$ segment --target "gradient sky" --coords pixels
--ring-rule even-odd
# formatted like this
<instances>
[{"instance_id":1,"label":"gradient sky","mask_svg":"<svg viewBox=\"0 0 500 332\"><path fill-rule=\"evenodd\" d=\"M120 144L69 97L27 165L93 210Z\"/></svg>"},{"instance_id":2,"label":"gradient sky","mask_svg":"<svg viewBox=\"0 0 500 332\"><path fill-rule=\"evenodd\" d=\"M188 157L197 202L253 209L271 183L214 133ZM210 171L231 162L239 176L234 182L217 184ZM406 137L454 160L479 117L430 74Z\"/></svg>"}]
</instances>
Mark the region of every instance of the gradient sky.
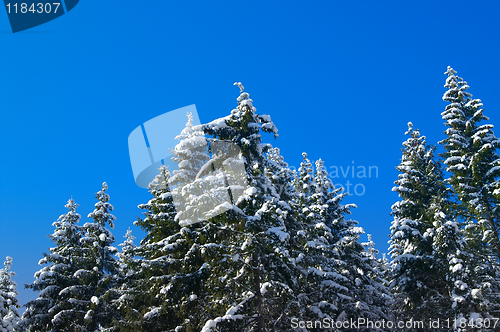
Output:
<instances>
[{"instance_id":1,"label":"gradient sky","mask_svg":"<svg viewBox=\"0 0 500 332\"><path fill-rule=\"evenodd\" d=\"M412 121L433 144L444 138L441 114L446 104L443 99L446 66L451 65L469 84L471 93L482 100L491 123L500 126L499 6L496 2L436 1L403 2L399 1L235 1L178 1L82 0L71 12L47 24L16 34L11 32L6 12L0 13L0 143L0 258L12 255L21 304L37 295L21 285L34 281L33 275L40 267L36 264L51 244L46 235L53 232L52 222L67 210L63 207L71 195L76 201L84 223L95 202L94 194L106 180L117 218L114 233L118 245L129 226L140 239L141 233L132 223L140 213L137 205L148 201L150 194L134 184L126 140L131 131L145 121L171 110L195 103L202 123L227 115L235 106L239 91L232 82L242 81L259 113L270 114L279 130L280 138L264 137L267 141L280 148L290 165L298 167L305 150L312 160L322 157L328 167L377 166L379 177L363 178L341 173L333 182L358 184L366 190L363 196L352 195L344 202L358 204L352 215L368 233L372 233L378 249L386 253L391 216L390 207L399 198L392 191L408 121Z\"/></svg>"}]
</instances>

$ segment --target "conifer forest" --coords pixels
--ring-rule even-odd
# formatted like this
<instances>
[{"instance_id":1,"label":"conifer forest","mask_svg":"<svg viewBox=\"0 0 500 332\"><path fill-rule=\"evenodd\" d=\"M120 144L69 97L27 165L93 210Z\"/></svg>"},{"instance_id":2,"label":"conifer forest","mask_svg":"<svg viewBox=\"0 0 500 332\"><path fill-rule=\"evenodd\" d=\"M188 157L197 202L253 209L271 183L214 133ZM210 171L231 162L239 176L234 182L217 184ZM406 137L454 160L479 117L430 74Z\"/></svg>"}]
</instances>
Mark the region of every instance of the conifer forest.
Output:
<instances>
[{"instance_id":1,"label":"conifer forest","mask_svg":"<svg viewBox=\"0 0 500 332\"><path fill-rule=\"evenodd\" d=\"M393 188L399 197L389 209L392 225L387 231L389 244L362 240L364 220L351 220L350 215L356 205L342 202L347 194L334 186L323 160L310 160L305 150L299 169L293 170L280 154L278 128L269 115L260 114L242 83L235 83L237 102L227 116L199 125L194 124L192 114L186 114L186 127L177 136L178 144L172 151L177 170L162 166L149 186L150 199L139 206L142 213L118 245L112 232L116 218L106 182L96 189L94 210L83 218L77 202L70 198L64 208L66 212L53 220L52 246L40 255L39 268L30 284L18 285L14 282L16 258L7 257L0 273L0 331L53 332L93 332L98 331L167 332L404 331L500 331L500 140L496 137L480 99L474 99L466 82L449 66L443 78L443 107L440 111L443 122L442 141L431 142L409 121ZM33 290L33 299L27 303L19 303L18 291L21 286ZM133 235L141 232L146 236L139 240Z\"/></svg>"}]
</instances>

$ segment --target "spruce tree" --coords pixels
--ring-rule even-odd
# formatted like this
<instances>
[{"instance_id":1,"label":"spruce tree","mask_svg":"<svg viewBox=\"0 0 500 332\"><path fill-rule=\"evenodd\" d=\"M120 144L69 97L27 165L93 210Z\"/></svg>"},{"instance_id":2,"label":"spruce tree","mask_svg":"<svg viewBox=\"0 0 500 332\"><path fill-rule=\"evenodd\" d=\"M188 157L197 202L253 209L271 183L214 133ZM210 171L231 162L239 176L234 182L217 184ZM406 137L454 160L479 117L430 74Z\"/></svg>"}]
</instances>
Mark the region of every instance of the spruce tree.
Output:
<instances>
[{"instance_id":1,"label":"spruce tree","mask_svg":"<svg viewBox=\"0 0 500 332\"><path fill-rule=\"evenodd\" d=\"M12 277L16 275L11 269L12 265L12 258L7 255L4 265L6 266L2 269L0 269L0 332L13 332L20 317L18 310L20 306L17 298L18 294L16 287L16 282L12 280Z\"/></svg>"},{"instance_id":2,"label":"spruce tree","mask_svg":"<svg viewBox=\"0 0 500 332\"><path fill-rule=\"evenodd\" d=\"M144 210L145 216L134 223L145 231L146 235L135 251L139 265L137 271L130 282L129 294L131 311L129 315L133 323L141 329L149 331L167 331L182 328L186 331L195 331L201 320L204 313L204 309L196 294L199 293L200 281L206 274L203 262L200 258L197 230L200 224L196 223L181 227L175 219L176 215L176 210L169 184L171 175L166 166L162 166L159 174L148 187L153 197L147 204L142 204L138 207ZM192 314L185 314L188 310Z\"/></svg>"},{"instance_id":3,"label":"spruce tree","mask_svg":"<svg viewBox=\"0 0 500 332\"><path fill-rule=\"evenodd\" d=\"M292 204L296 200L297 192L293 183L296 176L295 172L290 169L288 164L280 154L280 148L269 148L266 155L266 168L265 172L267 176L273 184L276 189L281 202L288 202L288 204Z\"/></svg>"},{"instance_id":4,"label":"spruce tree","mask_svg":"<svg viewBox=\"0 0 500 332\"><path fill-rule=\"evenodd\" d=\"M479 99L472 99L472 95L467 91L469 87L465 81L456 75L456 71L449 67L446 72L447 78L445 86L448 90L444 93L443 100L449 103L441 115L447 127L445 132L448 137L441 142L446 150L444 154L446 169L450 175L447 180L450 184L458 200L460 210L455 213L454 217L463 223L468 254L473 257L474 283L478 286L467 285L468 288L473 288L477 298L482 299L472 309L472 314L480 313L484 316L500 314L500 270L499 266L500 258L500 243L499 236L500 218L498 188L498 180L500 176L500 158L496 152L500 144L500 140L493 134L493 124L481 124L481 121L489 119L483 113L483 105Z\"/></svg>"},{"instance_id":5,"label":"spruce tree","mask_svg":"<svg viewBox=\"0 0 500 332\"><path fill-rule=\"evenodd\" d=\"M227 191L222 191L216 195L212 194L213 189L208 186L212 183L207 183L199 174L203 167L208 168L206 171L211 173L212 177L223 183L224 179L219 172L215 173L214 166L208 167L207 163L210 159L208 142L200 126L193 126L193 119L192 114L188 113L188 121L186 126L176 138L180 141L172 152L174 156L172 159L177 163L179 169L174 171L172 176L169 180L169 184L172 189L173 199L178 213L176 217L178 221L181 225L188 225L204 219L210 208L218 205L228 199L228 195Z\"/></svg>"},{"instance_id":6,"label":"spruce tree","mask_svg":"<svg viewBox=\"0 0 500 332\"><path fill-rule=\"evenodd\" d=\"M385 287L386 285L386 290L390 292L390 290L388 287L388 282L390 275L390 268L388 260L385 253L379 258L380 251L375 248L375 244L372 239L372 234L367 234L368 241L361 244L365 247L366 255L369 259L373 266L373 270L370 274L374 279L378 278L382 282Z\"/></svg>"},{"instance_id":7,"label":"spruce tree","mask_svg":"<svg viewBox=\"0 0 500 332\"><path fill-rule=\"evenodd\" d=\"M448 296L442 292L448 290L443 285L447 273L438 273L441 263L435 261L433 242L433 236L437 225L435 218L442 211L432 211L431 206L436 208L435 199L437 195L446 195L447 191L443 180L439 162L435 158L434 153L435 147L427 145L425 136L421 136L419 131L414 129L412 123L408 123L408 129L406 133L409 137L403 144L401 164L396 168L400 173L395 183L394 191L398 193L401 199L392 206L392 213L394 220L391 227L390 244L390 253L393 259L391 266L392 273L390 283L395 298L394 309L396 316L402 319L423 319L433 317L442 310L434 308L441 296ZM445 262L445 270L449 264Z\"/></svg>"},{"instance_id":8,"label":"spruce tree","mask_svg":"<svg viewBox=\"0 0 500 332\"><path fill-rule=\"evenodd\" d=\"M442 98L449 103L442 115L448 128L445 132L448 137L441 142L446 150L444 154L446 169L450 174L449 181L457 195L465 211L462 215L469 227L472 233L479 232L481 236L475 236L475 240L470 237L469 241L476 241L480 238L484 238L485 244L489 246L492 253L500 260L499 227L500 223L498 206L499 200L494 194L500 175L500 158L496 152L500 144L500 140L496 138L493 132L493 124L481 124L480 121L489 119L483 113L483 105L479 99L472 99L472 95L466 91L469 87L463 79L455 75L456 71L449 67L445 74L448 75L445 86L448 90ZM482 243L475 243L476 246L482 246Z\"/></svg>"},{"instance_id":9,"label":"spruce tree","mask_svg":"<svg viewBox=\"0 0 500 332\"><path fill-rule=\"evenodd\" d=\"M122 276L128 276L133 275L135 271L129 267L133 266L137 246L133 243L136 237L132 235L132 232L129 227L126 233L125 237L125 241L118 245L123 249L115 255L119 258L119 265Z\"/></svg>"},{"instance_id":10,"label":"spruce tree","mask_svg":"<svg viewBox=\"0 0 500 332\"><path fill-rule=\"evenodd\" d=\"M125 236L125 241L118 245L123 249L115 255L118 257L118 268L119 272L117 278L116 284L113 291L117 299L111 302L117 314L113 318L112 327L108 329L111 331L115 330L138 331L138 329L134 329L131 327L136 327L137 322L133 321L129 314L131 310L132 301L131 300L135 290L134 287L137 279L136 277L139 266L138 260L135 256L137 253L137 246L134 244L135 236L132 235L132 231L128 229Z\"/></svg>"},{"instance_id":11,"label":"spruce tree","mask_svg":"<svg viewBox=\"0 0 500 332\"><path fill-rule=\"evenodd\" d=\"M317 183L316 180L322 182L321 176L315 176L311 161L307 157L307 153L302 153L303 159L299 167L297 177L294 182L298 194L296 198L296 217L301 223L300 230L296 236L299 240L298 256L294 260L301 272L300 285L298 298L304 319L313 321L328 318L336 319L340 313L342 299L350 297L346 294L350 291L344 286L348 281L337 264L338 250L334 245L338 239L334 239L334 230L328 226L328 204L326 204L328 192L324 192L323 189L331 189L328 182L322 185ZM340 193L337 189L335 194Z\"/></svg>"},{"instance_id":12,"label":"spruce tree","mask_svg":"<svg viewBox=\"0 0 500 332\"><path fill-rule=\"evenodd\" d=\"M390 301L390 295L381 278L377 273L377 260L373 259L359 241L359 235L364 232L362 228L358 227L356 221L346 219L345 215L350 214L350 208L355 206L351 204L343 205L340 200L347 194L341 192L342 188L334 188L321 159L315 162L315 171L311 175L311 163L304 152L297 185L303 192L298 203L303 214L299 218L304 223L302 232L304 247L302 258L299 264L304 270L306 278L302 289L307 291L302 293L300 297L307 299L306 319L315 321L327 318L339 321L362 318L373 320L388 319L386 308Z\"/></svg>"},{"instance_id":13,"label":"spruce tree","mask_svg":"<svg viewBox=\"0 0 500 332\"><path fill-rule=\"evenodd\" d=\"M225 144L238 147L244 162L244 172L247 188L225 213L216 215L203 223L203 230L211 242L204 244L204 257L210 275L204 286L212 294L207 298L214 307L208 313L212 318L204 324L202 331L232 331L236 329L262 331L268 328L280 329L289 324L288 310L293 310L293 266L287 250L290 233L290 211L286 204L280 201L278 191L266 174L267 165L265 155L271 146L261 143L261 132L269 132L277 135L277 130L268 115L258 115L247 92L243 92L243 86L237 83L241 90L237 108L228 116L203 126L205 132L213 137L209 144ZM224 155L220 155L221 163L225 162Z\"/></svg>"},{"instance_id":14,"label":"spruce tree","mask_svg":"<svg viewBox=\"0 0 500 332\"><path fill-rule=\"evenodd\" d=\"M32 284L26 285L26 287L39 292L38 297L26 304L26 310L19 325L23 331L83 331L83 318L85 314L85 308L80 301L82 287L78 278L75 274L79 269L83 258L80 241L81 235L81 228L77 224L81 217L76 211L78 205L71 198L65 206L69 211L62 215L52 224L55 228L54 233L48 236L56 246L49 249L49 253L44 253L39 265L47 265L34 274L36 279Z\"/></svg>"},{"instance_id":15,"label":"spruce tree","mask_svg":"<svg viewBox=\"0 0 500 332\"><path fill-rule=\"evenodd\" d=\"M441 202L445 200L438 192L435 200L429 208L434 214L434 229L432 229L433 249L432 258L433 262L431 266L436 296L433 297L433 301L429 303L428 309L436 312L432 317L457 320L465 317L469 318L471 313L477 312L484 300L483 293L487 287L479 282L476 276L474 257L468 250L459 222L452 220L450 214Z\"/></svg>"},{"instance_id":16,"label":"spruce tree","mask_svg":"<svg viewBox=\"0 0 500 332\"><path fill-rule=\"evenodd\" d=\"M81 303L86 305L86 312L84 318L84 326L87 331L94 331L99 328L107 328L116 316L116 312L112 304L117 296L115 287L119 279L118 273L119 271L116 259L113 255L117 253L117 248L113 247L114 237L110 230L105 226L109 225L113 229L115 217L111 212L114 208L109 202L109 196L106 192L108 188L107 184L104 182L100 191L95 194L98 201L95 205L95 210L88 215L94 221L85 223L82 228L84 234L80 241L84 248L83 262L81 268L76 274L81 280L82 289L81 292Z\"/></svg>"}]
</instances>

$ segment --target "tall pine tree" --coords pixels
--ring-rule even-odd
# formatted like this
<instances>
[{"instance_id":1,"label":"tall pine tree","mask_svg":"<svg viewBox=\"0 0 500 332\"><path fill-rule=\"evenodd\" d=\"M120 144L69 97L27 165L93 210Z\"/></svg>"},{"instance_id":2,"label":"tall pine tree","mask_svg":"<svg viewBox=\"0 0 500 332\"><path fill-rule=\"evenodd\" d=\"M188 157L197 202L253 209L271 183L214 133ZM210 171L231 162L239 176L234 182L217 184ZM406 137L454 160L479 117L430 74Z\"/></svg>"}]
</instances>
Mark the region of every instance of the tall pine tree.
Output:
<instances>
[{"instance_id":1,"label":"tall pine tree","mask_svg":"<svg viewBox=\"0 0 500 332\"><path fill-rule=\"evenodd\" d=\"M462 215L470 225L471 229L476 229L484 239L484 243L491 247L491 252L500 260L499 230L500 224L498 205L499 201L494 193L500 176L500 158L496 152L500 145L500 141L493 133L493 124L481 124L480 121L489 119L483 114L483 105L479 99L472 99L472 95L466 91L469 87L463 79L455 75L456 71L449 67L445 74L448 75L445 86L448 90L442 98L449 103L442 115L448 128L445 132L449 137L441 142L446 150L444 154L447 171L451 174L449 180L459 199L465 211ZM472 224L477 223L477 227Z\"/></svg>"},{"instance_id":2,"label":"tall pine tree","mask_svg":"<svg viewBox=\"0 0 500 332\"><path fill-rule=\"evenodd\" d=\"M444 154L446 169L450 174L448 181L458 199L460 208L454 217L463 223L467 249L474 262L473 273L475 282L478 286L467 285L468 289L472 287L480 302L472 309L473 313L478 312L484 316L500 314L500 303L499 299L500 291L500 246L499 233L500 221L499 198L496 194L500 175L500 158L496 152L500 144L500 140L493 134L493 124L481 124L481 121L489 119L483 113L483 105L479 99L473 99L471 94L467 91L469 87L466 81L456 75L456 71L449 67L446 72L447 77L445 87L448 88L443 97L444 101L448 102L445 111L441 114L448 128L445 132L448 137L441 142L446 150Z\"/></svg>"},{"instance_id":3,"label":"tall pine tree","mask_svg":"<svg viewBox=\"0 0 500 332\"><path fill-rule=\"evenodd\" d=\"M108 327L116 316L117 313L112 304L113 300L117 298L116 287L119 279L118 272L119 272L117 260L113 255L117 253L117 248L113 247L114 237L110 230L105 226L109 225L112 229L116 218L111 212L114 208L109 202L109 196L106 192L108 188L107 184L104 182L100 191L95 194L98 201L95 205L95 210L87 216L94 221L85 223L82 228L84 234L80 241L84 247L84 260L81 268L76 274L81 278L82 286L82 294L81 303L86 305L87 312L85 313L84 324L86 331L94 331L99 328L104 328Z\"/></svg>"},{"instance_id":4,"label":"tall pine tree","mask_svg":"<svg viewBox=\"0 0 500 332\"><path fill-rule=\"evenodd\" d=\"M426 319L440 313L442 308L436 308L447 289L444 284L447 273L438 274L442 262L437 263L433 246L433 236L437 225L436 217L441 218L442 209L447 207L436 204L436 195L446 195L447 189L444 183L440 166L434 155L435 148L427 145L425 136L421 136L419 131L414 129L412 123L408 123L408 129L406 133L409 137L403 144L401 164L396 168L400 173L393 189L401 199L392 206L392 214L394 218L391 226L390 253L393 259L391 263L391 287L395 297L394 310L396 316L402 319ZM449 263L445 262L444 268L448 268ZM431 207L440 210L434 212Z\"/></svg>"},{"instance_id":5,"label":"tall pine tree","mask_svg":"<svg viewBox=\"0 0 500 332\"><path fill-rule=\"evenodd\" d=\"M303 238L303 252L298 264L303 270L305 277L299 297L304 299L307 310L304 315L308 320L317 321L326 318L339 321L362 318L373 320L379 320L388 318L386 309L391 299L388 289L384 286L383 281L377 273L377 260L370 255L359 241L359 235L364 233L363 229L357 226L358 222L344 218L350 213L350 208L356 206L351 204L344 205L340 203L347 194L342 192L342 188L334 188L322 160L316 161L314 173L311 163L303 152L303 161L299 170L299 178L296 182L297 191L302 191L297 204L300 208L299 218L303 225L303 229L298 235Z\"/></svg>"},{"instance_id":6,"label":"tall pine tree","mask_svg":"<svg viewBox=\"0 0 500 332\"><path fill-rule=\"evenodd\" d=\"M12 332L20 318L18 311L17 311L20 307L17 297L18 293L16 288L16 284L11 278L16 275L11 269L12 265L12 258L8 256L4 264L6 266L2 269L0 269L0 332Z\"/></svg>"},{"instance_id":7,"label":"tall pine tree","mask_svg":"<svg viewBox=\"0 0 500 332\"><path fill-rule=\"evenodd\" d=\"M153 197L147 204L142 204L138 207L145 210L144 217L137 220L135 224L145 231L146 235L135 251L138 257L139 267L136 274L131 281L128 293L131 310L129 315L134 323L141 330L154 331L168 331L177 329L181 331L194 331L198 330L204 315L204 303L200 303L198 296L202 290L200 285L202 280L206 277L206 269L201 258L198 234L199 223L189 224L182 228L175 219L177 213L169 183L171 178L171 174L166 167L162 166L159 174L150 185L149 189Z\"/></svg>"},{"instance_id":8,"label":"tall pine tree","mask_svg":"<svg viewBox=\"0 0 500 332\"><path fill-rule=\"evenodd\" d=\"M233 110L229 116L212 122L204 126L206 133L214 137L212 142L229 142L239 148L243 159L246 181L248 187L227 212L210 218L205 225L214 235L212 254L206 257L210 273L207 285L213 294L210 300L215 304L211 319L204 326L203 331L231 331L236 329L262 331L273 328L281 329L289 323L288 310L294 310L293 288L294 282L293 266L287 250L292 229L291 214L287 203L281 201L276 187L266 175L267 164L265 154L271 147L267 144L262 144L261 132L270 132L277 136L277 130L268 115L258 115L248 93L244 92L241 83L236 83L241 89L237 108Z\"/></svg>"},{"instance_id":9,"label":"tall pine tree","mask_svg":"<svg viewBox=\"0 0 500 332\"><path fill-rule=\"evenodd\" d=\"M85 306L80 302L82 287L76 274L83 259L80 240L81 236L81 228L77 224L82 216L76 212L77 204L71 198L65 206L69 211L62 215L52 224L55 228L54 233L48 236L56 246L49 249L49 254L45 253L39 264L45 266L35 274L36 281L26 287L39 292L38 297L27 304L27 308L19 325L23 331L81 331L83 327L83 318L85 314Z\"/></svg>"}]
</instances>

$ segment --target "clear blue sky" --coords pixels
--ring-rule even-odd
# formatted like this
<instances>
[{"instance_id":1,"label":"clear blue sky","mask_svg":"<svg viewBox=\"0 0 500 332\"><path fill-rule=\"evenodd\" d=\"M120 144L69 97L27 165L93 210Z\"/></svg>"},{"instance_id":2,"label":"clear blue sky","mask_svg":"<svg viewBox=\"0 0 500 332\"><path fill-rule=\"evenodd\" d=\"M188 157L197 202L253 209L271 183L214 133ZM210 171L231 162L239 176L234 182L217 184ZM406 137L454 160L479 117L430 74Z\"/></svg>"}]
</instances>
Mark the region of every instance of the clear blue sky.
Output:
<instances>
[{"instance_id":1,"label":"clear blue sky","mask_svg":"<svg viewBox=\"0 0 500 332\"><path fill-rule=\"evenodd\" d=\"M114 234L119 244L129 226L139 236L139 230L131 224L140 213L136 206L149 200L149 193L135 185L128 155L127 140L129 133L140 124L162 113L195 103L202 123L227 115L235 105L239 91L232 82L242 81L259 112L271 115L279 130L279 139L266 138L274 145L278 146L289 163L298 168L303 150L313 159L323 158L328 166L376 166L379 172L370 179L339 175L334 182L364 185L364 196L353 195L344 201L358 204L353 216L374 238L379 250L386 253L390 222L390 207L398 198L392 189L407 121L412 121L433 144L442 139L444 127L440 114L446 105L442 100L446 66L450 65L469 82L474 97L482 99L492 123L500 126L499 6L496 2L436 1L403 2L399 1L263 1L177 1L83 0L69 13L49 23L12 35L5 11L0 10L0 139L2 146L0 165L0 258L12 256L22 304L36 294L22 288L23 284L32 282L38 261L51 244L46 235L53 232L52 222L65 212L64 204L73 195L85 223L95 201L94 194L106 180L117 220Z\"/></svg>"}]
</instances>

